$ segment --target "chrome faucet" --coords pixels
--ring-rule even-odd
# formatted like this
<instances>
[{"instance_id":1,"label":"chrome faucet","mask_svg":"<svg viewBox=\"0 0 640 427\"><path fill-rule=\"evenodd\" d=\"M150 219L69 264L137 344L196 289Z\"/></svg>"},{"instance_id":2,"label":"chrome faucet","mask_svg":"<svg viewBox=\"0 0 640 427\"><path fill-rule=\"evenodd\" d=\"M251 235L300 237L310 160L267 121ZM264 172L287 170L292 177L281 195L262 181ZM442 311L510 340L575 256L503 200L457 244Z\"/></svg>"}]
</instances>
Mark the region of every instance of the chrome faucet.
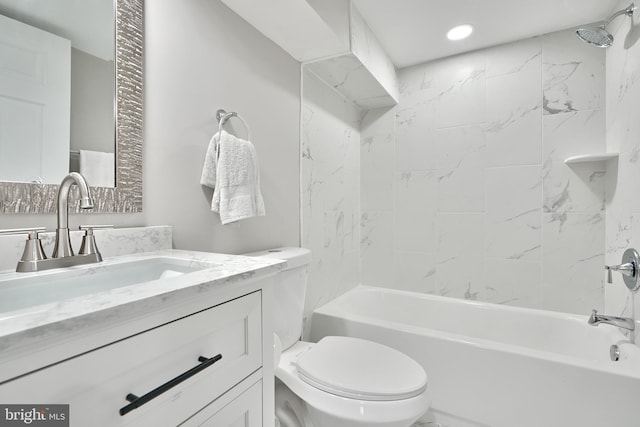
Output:
<instances>
[{"instance_id":1,"label":"chrome faucet","mask_svg":"<svg viewBox=\"0 0 640 427\"><path fill-rule=\"evenodd\" d=\"M80 229L85 231L80 252L76 255L73 251L70 240L70 235L68 225L68 201L70 189L74 184L78 186L80 191L80 209L92 209L94 205L89 187L84 177L80 173L73 172L63 178L58 191L57 200L57 223L55 247L51 258L47 258L42 248L39 232L44 231L43 227L20 229L0 230L0 234L27 234L28 236L23 254L16 268L16 272L31 272L91 263L97 263L102 261L102 257L96 246L93 230L100 228L109 228L113 226L81 226Z\"/></svg>"},{"instance_id":2,"label":"chrome faucet","mask_svg":"<svg viewBox=\"0 0 640 427\"><path fill-rule=\"evenodd\" d=\"M62 180L59 188L57 198L57 224L55 245L52 258L60 258L74 255L71 245L68 224L68 202L69 192L72 185L76 184L80 191L80 209L92 209L94 206L89 187L84 177L80 174L76 172L72 172Z\"/></svg>"},{"instance_id":3,"label":"chrome faucet","mask_svg":"<svg viewBox=\"0 0 640 427\"><path fill-rule=\"evenodd\" d=\"M635 321L631 318L626 318L613 316L603 315L598 315L597 310L593 309L591 315L588 320L588 324L593 326L597 326L602 323L604 324L608 324L625 329L632 331L636 330L635 329Z\"/></svg>"}]
</instances>

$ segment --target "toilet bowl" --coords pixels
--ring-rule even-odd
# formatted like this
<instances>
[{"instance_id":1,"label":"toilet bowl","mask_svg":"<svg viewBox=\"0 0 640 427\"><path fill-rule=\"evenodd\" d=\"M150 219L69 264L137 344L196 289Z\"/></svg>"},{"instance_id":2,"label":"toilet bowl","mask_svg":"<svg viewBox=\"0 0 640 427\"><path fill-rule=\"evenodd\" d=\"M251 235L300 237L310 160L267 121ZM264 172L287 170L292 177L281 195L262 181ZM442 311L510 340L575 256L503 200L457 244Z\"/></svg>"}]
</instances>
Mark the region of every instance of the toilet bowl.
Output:
<instances>
[{"instance_id":1,"label":"toilet bowl","mask_svg":"<svg viewBox=\"0 0 640 427\"><path fill-rule=\"evenodd\" d=\"M264 256L287 260L287 265L281 273L274 288L275 361L276 365L275 413L279 427L409 427L428 410L430 403L427 386L427 376L423 368L411 358L392 348L371 341L349 337L326 337L315 343L300 341L306 284L306 267L310 259L310 251L300 248L279 248L246 255L253 256Z\"/></svg>"}]
</instances>

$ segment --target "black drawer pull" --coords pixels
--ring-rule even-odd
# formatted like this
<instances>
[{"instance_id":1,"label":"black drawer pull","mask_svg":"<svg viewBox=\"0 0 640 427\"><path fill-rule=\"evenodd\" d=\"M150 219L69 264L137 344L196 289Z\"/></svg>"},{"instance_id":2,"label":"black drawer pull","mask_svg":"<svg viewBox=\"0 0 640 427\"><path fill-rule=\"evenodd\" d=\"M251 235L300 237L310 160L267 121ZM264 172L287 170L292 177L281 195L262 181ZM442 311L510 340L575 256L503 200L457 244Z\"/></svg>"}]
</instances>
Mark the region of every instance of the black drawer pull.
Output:
<instances>
[{"instance_id":1,"label":"black drawer pull","mask_svg":"<svg viewBox=\"0 0 640 427\"><path fill-rule=\"evenodd\" d=\"M201 364L190 369L144 395L140 397L130 393L126 396L126 400L132 403L130 403L119 410L119 414L122 416L143 405L172 388L222 359L222 354L219 354L211 358L208 358L200 356L198 360Z\"/></svg>"}]
</instances>

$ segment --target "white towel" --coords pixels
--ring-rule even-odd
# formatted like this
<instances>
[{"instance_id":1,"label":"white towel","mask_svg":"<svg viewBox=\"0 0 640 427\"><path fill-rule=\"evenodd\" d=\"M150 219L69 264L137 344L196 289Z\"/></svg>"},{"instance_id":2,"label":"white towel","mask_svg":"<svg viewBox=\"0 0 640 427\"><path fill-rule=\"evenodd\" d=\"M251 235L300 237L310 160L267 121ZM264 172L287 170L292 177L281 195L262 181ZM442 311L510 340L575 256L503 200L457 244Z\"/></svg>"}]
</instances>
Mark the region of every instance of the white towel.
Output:
<instances>
[{"instance_id":1,"label":"white towel","mask_svg":"<svg viewBox=\"0 0 640 427\"><path fill-rule=\"evenodd\" d=\"M224 131L221 134L218 147L219 153L216 169L215 187L212 202L212 211L219 213L222 225L252 217L265 215L265 209L260 187L259 166L255 148L251 142L236 137Z\"/></svg>"},{"instance_id":2,"label":"white towel","mask_svg":"<svg viewBox=\"0 0 640 427\"><path fill-rule=\"evenodd\" d=\"M86 150L79 150L79 172L83 175L90 186L99 187L115 187L115 168L114 153L101 152Z\"/></svg>"},{"instance_id":3,"label":"white towel","mask_svg":"<svg viewBox=\"0 0 640 427\"><path fill-rule=\"evenodd\" d=\"M211 188L215 188L217 155L216 150L216 141L219 134L215 133L211 139L208 146L206 153L200 182L202 186L203 185ZM227 134L224 130L222 134Z\"/></svg>"}]
</instances>

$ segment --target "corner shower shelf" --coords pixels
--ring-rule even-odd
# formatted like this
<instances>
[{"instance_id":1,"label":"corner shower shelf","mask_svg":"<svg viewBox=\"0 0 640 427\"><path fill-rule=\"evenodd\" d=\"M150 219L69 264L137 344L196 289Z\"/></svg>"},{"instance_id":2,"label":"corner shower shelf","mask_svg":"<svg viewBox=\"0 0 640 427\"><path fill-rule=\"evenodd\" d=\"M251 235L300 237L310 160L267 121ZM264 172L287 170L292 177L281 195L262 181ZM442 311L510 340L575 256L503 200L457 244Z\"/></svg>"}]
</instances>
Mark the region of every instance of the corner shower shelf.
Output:
<instances>
[{"instance_id":1,"label":"corner shower shelf","mask_svg":"<svg viewBox=\"0 0 640 427\"><path fill-rule=\"evenodd\" d=\"M568 164L604 161L612 159L617 159L619 155L618 153L600 153L596 154L587 154L574 156L566 158L564 162L566 164Z\"/></svg>"}]
</instances>

